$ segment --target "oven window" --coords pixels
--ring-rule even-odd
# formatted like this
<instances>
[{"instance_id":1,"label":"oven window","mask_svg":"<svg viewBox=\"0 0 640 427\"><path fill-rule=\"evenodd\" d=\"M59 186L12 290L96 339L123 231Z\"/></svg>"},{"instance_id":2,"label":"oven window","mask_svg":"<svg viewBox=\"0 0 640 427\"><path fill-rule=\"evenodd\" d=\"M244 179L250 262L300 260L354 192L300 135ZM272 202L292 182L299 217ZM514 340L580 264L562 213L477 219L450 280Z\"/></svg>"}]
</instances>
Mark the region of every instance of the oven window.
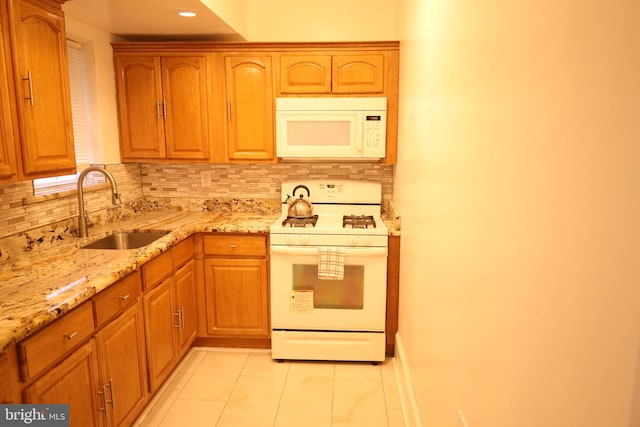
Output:
<instances>
[{"instance_id":1,"label":"oven window","mask_svg":"<svg viewBox=\"0 0 640 427\"><path fill-rule=\"evenodd\" d=\"M294 264L292 267L293 291L313 291L313 304L315 309L363 309L364 287L364 266L360 265L344 265L344 276L343 280L324 280L318 279L318 266L306 264Z\"/></svg>"}]
</instances>

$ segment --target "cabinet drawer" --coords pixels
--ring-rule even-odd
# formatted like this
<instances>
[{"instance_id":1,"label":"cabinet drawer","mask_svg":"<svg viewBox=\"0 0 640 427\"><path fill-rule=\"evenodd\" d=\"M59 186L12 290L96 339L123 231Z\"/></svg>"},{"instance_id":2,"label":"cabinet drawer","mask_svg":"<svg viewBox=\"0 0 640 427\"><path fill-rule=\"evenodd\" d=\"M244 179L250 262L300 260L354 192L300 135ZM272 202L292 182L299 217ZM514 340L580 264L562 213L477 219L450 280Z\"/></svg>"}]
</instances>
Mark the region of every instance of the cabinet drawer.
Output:
<instances>
[{"instance_id":1,"label":"cabinet drawer","mask_svg":"<svg viewBox=\"0 0 640 427\"><path fill-rule=\"evenodd\" d=\"M173 259L171 251L162 254L142 266L142 270L143 286L144 290L150 289L159 283L173 272Z\"/></svg>"},{"instance_id":2,"label":"cabinet drawer","mask_svg":"<svg viewBox=\"0 0 640 427\"><path fill-rule=\"evenodd\" d=\"M36 334L18 343L19 359L21 363L21 380L26 381L36 376L46 368L86 339L91 336L95 329L94 325L92 303L86 302L54 322Z\"/></svg>"},{"instance_id":3,"label":"cabinet drawer","mask_svg":"<svg viewBox=\"0 0 640 427\"><path fill-rule=\"evenodd\" d=\"M239 235L208 235L204 237L204 253L208 255L241 256L266 256L267 251L266 242L266 236L258 235L253 236Z\"/></svg>"},{"instance_id":4,"label":"cabinet drawer","mask_svg":"<svg viewBox=\"0 0 640 427\"><path fill-rule=\"evenodd\" d=\"M138 271L135 271L108 288L98 294L94 300L94 308L97 328L101 326L107 321L131 305L135 303L141 292L140 277Z\"/></svg>"},{"instance_id":5,"label":"cabinet drawer","mask_svg":"<svg viewBox=\"0 0 640 427\"><path fill-rule=\"evenodd\" d=\"M174 268L178 268L184 264L193 257L194 253L194 238L190 237L177 245L172 249L173 256Z\"/></svg>"}]
</instances>

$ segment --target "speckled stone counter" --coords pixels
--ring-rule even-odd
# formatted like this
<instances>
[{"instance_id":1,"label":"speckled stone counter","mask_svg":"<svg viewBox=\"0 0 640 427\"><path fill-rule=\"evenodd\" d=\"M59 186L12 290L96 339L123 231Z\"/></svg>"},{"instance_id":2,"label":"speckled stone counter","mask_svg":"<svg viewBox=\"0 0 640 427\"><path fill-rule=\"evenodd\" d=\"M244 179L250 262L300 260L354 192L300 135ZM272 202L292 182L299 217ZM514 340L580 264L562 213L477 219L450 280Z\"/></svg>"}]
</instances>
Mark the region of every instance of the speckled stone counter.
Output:
<instances>
[{"instance_id":1,"label":"speckled stone counter","mask_svg":"<svg viewBox=\"0 0 640 427\"><path fill-rule=\"evenodd\" d=\"M175 201L144 200L144 206L128 206L129 212L123 215L122 208L117 211L116 218L92 217L97 224L89 229L89 238L79 238L74 235L76 219L0 240L0 351L31 334L106 288L158 255L195 233L208 232L235 232L264 233L269 232L270 225L279 217L280 209L278 201L210 201L211 206L196 205L197 211L186 210L195 206L178 206ZM85 245L113 233L129 231L152 231L157 230L171 231L166 235L141 249L123 250L108 250L80 249ZM384 217L390 235L400 235L400 218L392 214ZM394 213L391 208L386 213Z\"/></svg>"},{"instance_id":2,"label":"speckled stone counter","mask_svg":"<svg viewBox=\"0 0 640 427\"><path fill-rule=\"evenodd\" d=\"M69 237L63 238L58 233L50 242L42 236L37 237L40 244L35 249L24 243L24 239L17 243L11 239L3 239L0 246L3 255L0 261L0 351L31 334L109 286L161 253L193 234L203 232L269 232L269 227L277 218L278 214L223 213L171 211L153 211L139 213L127 219L106 225L91 227L88 238ZM124 250L108 250L80 249L86 244L115 232L169 230L167 235L140 249Z\"/></svg>"}]
</instances>

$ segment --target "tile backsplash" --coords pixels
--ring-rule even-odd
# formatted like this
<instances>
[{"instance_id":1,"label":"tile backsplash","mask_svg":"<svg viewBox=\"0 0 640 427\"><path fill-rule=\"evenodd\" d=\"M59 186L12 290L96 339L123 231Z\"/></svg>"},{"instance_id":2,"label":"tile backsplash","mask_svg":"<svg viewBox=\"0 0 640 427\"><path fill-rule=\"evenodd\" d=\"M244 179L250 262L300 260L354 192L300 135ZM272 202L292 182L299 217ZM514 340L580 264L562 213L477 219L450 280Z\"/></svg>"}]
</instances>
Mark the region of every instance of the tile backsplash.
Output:
<instances>
[{"instance_id":1,"label":"tile backsplash","mask_svg":"<svg viewBox=\"0 0 640 427\"><path fill-rule=\"evenodd\" d=\"M384 200L392 200L393 166L362 163L281 163L277 164L224 164L115 164L106 166L114 175L123 204L143 198L162 199L191 199L187 205L194 209L204 209L211 204L211 199L280 199L280 183L284 180L329 178L363 180L381 182ZM77 194L73 191L51 196L33 197L32 181L0 185L0 238L72 218L78 215ZM85 192L85 206L89 213L104 210L111 207L110 191L106 184L99 189Z\"/></svg>"}]
</instances>

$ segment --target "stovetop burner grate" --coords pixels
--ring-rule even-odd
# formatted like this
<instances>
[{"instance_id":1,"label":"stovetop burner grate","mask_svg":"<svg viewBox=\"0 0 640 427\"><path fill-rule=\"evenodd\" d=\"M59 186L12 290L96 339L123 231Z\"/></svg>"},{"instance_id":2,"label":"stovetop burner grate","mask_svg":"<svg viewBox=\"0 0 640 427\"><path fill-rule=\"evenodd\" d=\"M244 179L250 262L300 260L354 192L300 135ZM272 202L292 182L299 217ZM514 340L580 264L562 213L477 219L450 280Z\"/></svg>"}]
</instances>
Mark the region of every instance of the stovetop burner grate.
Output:
<instances>
[{"instance_id":1,"label":"stovetop burner grate","mask_svg":"<svg viewBox=\"0 0 640 427\"><path fill-rule=\"evenodd\" d=\"M369 228L369 225L376 229L376 223L372 215L344 215L343 218L343 228Z\"/></svg>"},{"instance_id":2,"label":"stovetop burner grate","mask_svg":"<svg viewBox=\"0 0 640 427\"><path fill-rule=\"evenodd\" d=\"M310 224L314 228L318 219L318 215L313 215L313 216L301 218L288 216L281 222L283 226L289 225L291 227L305 227Z\"/></svg>"}]
</instances>

